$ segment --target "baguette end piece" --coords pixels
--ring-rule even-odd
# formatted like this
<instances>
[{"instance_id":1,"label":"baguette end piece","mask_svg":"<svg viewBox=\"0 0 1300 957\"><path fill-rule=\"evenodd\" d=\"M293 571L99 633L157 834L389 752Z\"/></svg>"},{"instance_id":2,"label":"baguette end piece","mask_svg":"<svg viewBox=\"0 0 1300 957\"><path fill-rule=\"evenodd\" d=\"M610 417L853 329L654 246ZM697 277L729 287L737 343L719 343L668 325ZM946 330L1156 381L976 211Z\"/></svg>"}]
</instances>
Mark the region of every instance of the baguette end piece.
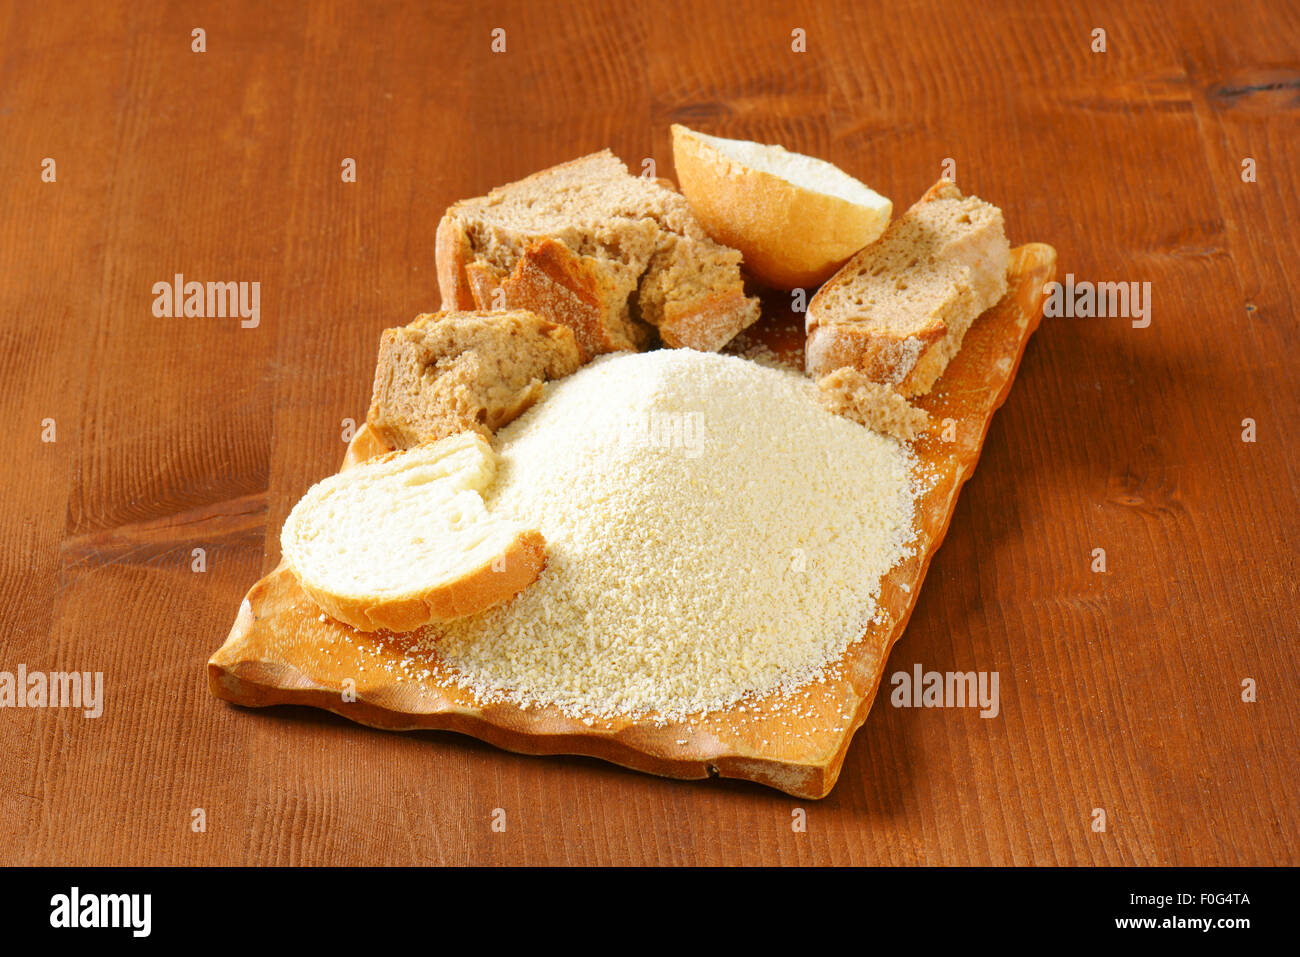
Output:
<instances>
[{"instance_id":1,"label":"baguette end piece","mask_svg":"<svg viewBox=\"0 0 1300 957\"><path fill-rule=\"evenodd\" d=\"M685 196L707 233L717 242L742 252L746 273L773 289L817 288L859 250L876 240L886 228L894 211L892 202L827 161L786 150L780 146L712 136L675 123L671 129L675 167Z\"/></svg>"}]
</instances>

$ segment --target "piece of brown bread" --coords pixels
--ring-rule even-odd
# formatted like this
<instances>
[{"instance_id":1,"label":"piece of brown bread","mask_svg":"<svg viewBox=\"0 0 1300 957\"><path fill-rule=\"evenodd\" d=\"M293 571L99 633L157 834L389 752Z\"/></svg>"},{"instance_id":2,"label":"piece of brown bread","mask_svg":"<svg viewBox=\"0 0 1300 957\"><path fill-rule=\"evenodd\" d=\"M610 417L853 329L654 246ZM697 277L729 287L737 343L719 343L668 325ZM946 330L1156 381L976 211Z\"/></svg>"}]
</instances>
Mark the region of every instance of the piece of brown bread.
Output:
<instances>
[{"instance_id":1,"label":"piece of brown bread","mask_svg":"<svg viewBox=\"0 0 1300 957\"><path fill-rule=\"evenodd\" d=\"M633 176L613 154L605 150L542 171L449 208L437 228L437 267L443 310L525 308L574 329L584 360L600 353L643 348L653 341L655 330L665 345L715 351L759 317L759 301L745 296L738 252L711 240L693 216L685 199L661 180Z\"/></svg>"},{"instance_id":2,"label":"piece of brown bread","mask_svg":"<svg viewBox=\"0 0 1300 957\"><path fill-rule=\"evenodd\" d=\"M1001 210L974 197L964 197L954 184L941 180L885 231L881 238L855 255L810 301L806 319L806 369L817 380L841 367L857 368L868 380L893 387L903 397L927 393L957 351L970 324L1005 295L1010 248L1006 238Z\"/></svg>"},{"instance_id":3,"label":"piece of brown bread","mask_svg":"<svg viewBox=\"0 0 1300 957\"><path fill-rule=\"evenodd\" d=\"M912 404L891 387L874 382L858 370L844 367L820 378L817 383L822 404L831 411L858 422L874 430L905 441L912 441L925 429L929 420L928 414Z\"/></svg>"},{"instance_id":4,"label":"piece of brown bread","mask_svg":"<svg viewBox=\"0 0 1300 957\"><path fill-rule=\"evenodd\" d=\"M367 422L373 433L392 448L402 449L471 429L486 435L507 424L541 398L545 381L569 375L583 363L572 330L522 310L494 312L460 312L424 314L408 325L383 331Z\"/></svg>"},{"instance_id":5,"label":"piece of brown bread","mask_svg":"<svg viewBox=\"0 0 1300 957\"><path fill-rule=\"evenodd\" d=\"M471 266L472 282L489 284L483 297L489 301L496 295L503 309L529 309L572 331L584 363L599 354L616 351L636 351L649 343L651 336L646 326L623 318L617 304L627 302L628 290L636 284L621 267L604 264L597 257L577 256L561 243L551 239L543 239L529 245L509 276L503 279L488 278L487 267Z\"/></svg>"}]
</instances>

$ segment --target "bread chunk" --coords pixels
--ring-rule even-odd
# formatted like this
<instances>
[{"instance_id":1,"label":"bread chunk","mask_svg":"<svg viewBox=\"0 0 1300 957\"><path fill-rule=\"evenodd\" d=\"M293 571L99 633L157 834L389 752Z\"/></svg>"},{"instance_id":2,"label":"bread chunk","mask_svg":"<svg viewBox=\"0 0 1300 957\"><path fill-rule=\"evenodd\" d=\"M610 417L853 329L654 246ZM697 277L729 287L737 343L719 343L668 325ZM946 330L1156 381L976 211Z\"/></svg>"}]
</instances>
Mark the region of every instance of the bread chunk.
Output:
<instances>
[{"instance_id":1,"label":"bread chunk","mask_svg":"<svg viewBox=\"0 0 1300 957\"><path fill-rule=\"evenodd\" d=\"M283 557L306 594L330 616L367 632L381 629L402 632L476 613L510 599L537 578L546 563L545 541L539 532L488 510L482 497L495 478L497 458L485 439L476 432L464 432L408 450L392 452L340 472L313 486L291 511L280 534Z\"/></svg>"},{"instance_id":2,"label":"bread chunk","mask_svg":"<svg viewBox=\"0 0 1300 957\"><path fill-rule=\"evenodd\" d=\"M782 146L713 136L676 124L671 127L675 167L682 191L693 212L712 238L743 253L745 271L762 283L776 289L817 288L851 257L881 235L892 216L892 202L827 161L785 150Z\"/></svg>"},{"instance_id":3,"label":"bread chunk","mask_svg":"<svg viewBox=\"0 0 1300 957\"><path fill-rule=\"evenodd\" d=\"M929 418L925 411L914 406L891 387L874 382L856 369L840 368L818 380L817 385L822 403L828 410L858 422L878 432L909 442L916 438L927 426Z\"/></svg>"},{"instance_id":4,"label":"bread chunk","mask_svg":"<svg viewBox=\"0 0 1300 957\"><path fill-rule=\"evenodd\" d=\"M842 367L854 368L870 380L894 388L900 395L910 397L928 392L959 348L972 321L1000 300L1007 290L1006 276L1010 251L1000 210L974 197L964 197L955 185L942 179L887 229L880 239L854 256L811 300L806 318L806 369L818 379Z\"/></svg>"},{"instance_id":5,"label":"bread chunk","mask_svg":"<svg viewBox=\"0 0 1300 957\"><path fill-rule=\"evenodd\" d=\"M466 430L488 435L511 421L541 398L546 381L569 375L581 365L581 355L572 330L526 311L427 313L406 326L385 330L382 336L367 422L373 433L392 448L404 449Z\"/></svg>"},{"instance_id":6,"label":"bread chunk","mask_svg":"<svg viewBox=\"0 0 1300 957\"><path fill-rule=\"evenodd\" d=\"M631 175L622 162L606 150L544 170L449 208L437 228L437 267L443 310L529 308L550 321L573 327L584 360L605 352L639 350L652 343L656 333L665 345L715 351L759 317L759 301L744 294L740 253L711 240L694 217L686 200L662 181Z\"/></svg>"}]
</instances>

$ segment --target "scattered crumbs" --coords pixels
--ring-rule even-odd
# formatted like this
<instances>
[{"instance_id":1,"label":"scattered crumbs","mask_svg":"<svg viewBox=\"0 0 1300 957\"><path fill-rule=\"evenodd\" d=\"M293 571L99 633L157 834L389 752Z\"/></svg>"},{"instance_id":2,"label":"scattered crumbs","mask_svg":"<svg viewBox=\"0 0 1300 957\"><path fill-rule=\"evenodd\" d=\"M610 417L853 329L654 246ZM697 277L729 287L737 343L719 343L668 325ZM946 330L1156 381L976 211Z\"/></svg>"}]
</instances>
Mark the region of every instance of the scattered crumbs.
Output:
<instances>
[{"instance_id":1,"label":"scattered crumbs","mask_svg":"<svg viewBox=\"0 0 1300 957\"><path fill-rule=\"evenodd\" d=\"M783 356L748 331L742 331L723 350L725 354L732 355L749 360L763 367L783 371L803 373L803 361L801 351L794 357Z\"/></svg>"}]
</instances>

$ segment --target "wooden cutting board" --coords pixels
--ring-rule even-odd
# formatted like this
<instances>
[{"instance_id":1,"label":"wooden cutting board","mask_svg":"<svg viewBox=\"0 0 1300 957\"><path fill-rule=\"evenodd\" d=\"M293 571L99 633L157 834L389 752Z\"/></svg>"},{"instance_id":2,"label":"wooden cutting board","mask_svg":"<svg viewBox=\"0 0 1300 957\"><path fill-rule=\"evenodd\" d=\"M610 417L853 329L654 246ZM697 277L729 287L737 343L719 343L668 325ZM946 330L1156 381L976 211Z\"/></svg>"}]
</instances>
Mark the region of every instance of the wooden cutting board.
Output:
<instances>
[{"instance_id":1,"label":"wooden cutting board","mask_svg":"<svg viewBox=\"0 0 1300 957\"><path fill-rule=\"evenodd\" d=\"M207 664L211 693L241 706L296 704L326 709L368 726L392 730L439 729L457 731L519 753L587 755L646 772L679 779L722 777L752 780L803 798L823 798L834 786L853 736L869 713L893 643L902 636L931 559L945 535L960 489L975 468L993 413L1007 397L1026 344L1041 319L1045 285L1055 276L1056 251L1036 242L1012 250L1009 294L970 328L962 348L933 391L919 402L931 415L931 428L914 445L922 471L933 480L917 503L918 546L913 557L891 570L882 584L880 603L885 612L845 654L835 677L810 686L794 697L759 701L683 723L658 726L646 721L570 718L553 709L524 709L508 704L476 705L467 692L456 688L436 661L412 672L404 635L378 639L325 617L305 595L283 563L246 594L228 638ZM801 346L799 325L788 317L765 319L752 337L780 354ZM386 450L364 427L349 444L344 469Z\"/></svg>"}]
</instances>

